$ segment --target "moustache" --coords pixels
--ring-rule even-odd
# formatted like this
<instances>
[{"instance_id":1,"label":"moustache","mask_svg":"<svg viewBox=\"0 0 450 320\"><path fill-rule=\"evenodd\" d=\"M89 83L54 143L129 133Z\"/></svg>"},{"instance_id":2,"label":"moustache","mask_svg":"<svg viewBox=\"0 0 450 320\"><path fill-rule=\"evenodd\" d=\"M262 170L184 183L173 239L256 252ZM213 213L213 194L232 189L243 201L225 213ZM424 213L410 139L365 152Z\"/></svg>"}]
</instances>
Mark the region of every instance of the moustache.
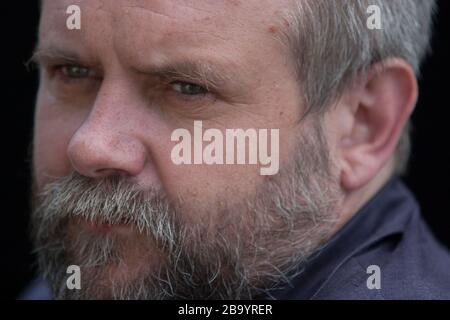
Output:
<instances>
[{"instance_id":1,"label":"moustache","mask_svg":"<svg viewBox=\"0 0 450 320\"><path fill-rule=\"evenodd\" d=\"M48 227L52 225L57 228L69 220L83 220L95 225L124 225L133 226L139 233L153 236L156 240L173 243L175 236L174 230L180 225L181 217L176 207L168 198L163 190L152 188L145 190L119 176L110 176L100 179L94 179L83 176L75 171L68 175L57 179L49 183L37 194L35 199L36 207L34 211L35 218L39 221L38 226L45 226L45 230L37 230L38 233L51 232Z\"/></svg>"}]
</instances>

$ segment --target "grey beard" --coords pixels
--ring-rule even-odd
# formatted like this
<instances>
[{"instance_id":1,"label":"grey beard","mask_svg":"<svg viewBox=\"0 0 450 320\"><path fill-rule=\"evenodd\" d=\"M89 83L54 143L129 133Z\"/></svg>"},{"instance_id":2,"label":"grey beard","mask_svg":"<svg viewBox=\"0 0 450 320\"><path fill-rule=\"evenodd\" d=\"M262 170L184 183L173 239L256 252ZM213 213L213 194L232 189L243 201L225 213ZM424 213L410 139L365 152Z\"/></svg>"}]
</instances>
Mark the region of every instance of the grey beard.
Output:
<instances>
[{"instance_id":1,"label":"grey beard","mask_svg":"<svg viewBox=\"0 0 450 320\"><path fill-rule=\"evenodd\" d=\"M320 128L316 127L313 133L302 138L301 148L289 165L276 176L269 179L250 197L232 204L216 203L212 215L206 211L201 214L215 220L213 231L209 222L191 223L182 213L182 204L169 200L162 190L140 190L125 180L114 176L96 180L82 176L75 172L48 184L40 194L35 194L35 209L32 216L33 236L40 271L51 286L55 298L60 299L251 299L261 297L269 297L272 290L286 285L300 272L308 257L318 249L329 237L335 218L333 211L338 197L337 183L333 180L326 146ZM99 223L111 224L126 223L135 228L138 243L130 243L130 239L112 233L99 234L80 229L75 239L69 237L69 230L77 219ZM144 267L139 272L126 275L119 282L105 271L108 266L126 264L125 252L129 247L140 249ZM66 268L73 264L80 266L82 274L82 290L68 290L66 284ZM157 251L162 258L158 266L152 268L148 251ZM148 269L145 262L148 258Z\"/></svg>"}]
</instances>

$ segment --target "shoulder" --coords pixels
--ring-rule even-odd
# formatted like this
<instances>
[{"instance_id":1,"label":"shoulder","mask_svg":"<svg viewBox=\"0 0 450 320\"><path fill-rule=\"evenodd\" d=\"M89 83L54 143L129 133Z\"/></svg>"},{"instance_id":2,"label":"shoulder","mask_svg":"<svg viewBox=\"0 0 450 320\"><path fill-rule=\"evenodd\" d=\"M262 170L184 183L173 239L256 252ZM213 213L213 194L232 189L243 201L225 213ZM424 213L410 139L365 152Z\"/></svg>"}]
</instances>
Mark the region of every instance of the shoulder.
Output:
<instances>
[{"instance_id":1,"label":"shoulder","mask_svg":"<svg viewBox=\"0 0 450 320\"><path fill-rule=\"evenodd\" d=\"M450 252L436 241L430 230L419 215L414 215L408 223L402 233L389 235L354 255L339 266L330 278L315 295L314 299L450 299ZM374 284L379 276L378 288Z\"/></svg>"},{"instance_id":2,"label":"shoulder","mask_svg":"<svg viewBox=\"0 0 450 320\"><path fill-rule=\"evenodd\" d=\"M52 298L51 292L50 289L47 284L41 277L38 277L32 281L23 291L19 297L18 299L21 300L51 300Z\"/></svg>"}]
</instances>

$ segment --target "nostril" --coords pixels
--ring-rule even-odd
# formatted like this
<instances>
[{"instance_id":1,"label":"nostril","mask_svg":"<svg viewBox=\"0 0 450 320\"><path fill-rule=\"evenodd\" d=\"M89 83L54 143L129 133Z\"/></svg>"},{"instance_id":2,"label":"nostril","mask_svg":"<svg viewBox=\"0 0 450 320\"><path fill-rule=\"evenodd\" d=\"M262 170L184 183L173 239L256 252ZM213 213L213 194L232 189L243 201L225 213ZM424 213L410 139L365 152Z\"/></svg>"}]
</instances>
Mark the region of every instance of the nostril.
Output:
<instances>
[{"instance_id":1,"label":"nostril","mask_svg":"<svg viewBox=\"0 0 450 320\"><path fill-rule=\"evenodd\" d=\"M95 169L95 174L97 177L116 176L120 177L121 178L125 178L129 176L129 174L123 170L119 169L105 168L101 168L96 170Z\"/></svg>"}]
</instances>

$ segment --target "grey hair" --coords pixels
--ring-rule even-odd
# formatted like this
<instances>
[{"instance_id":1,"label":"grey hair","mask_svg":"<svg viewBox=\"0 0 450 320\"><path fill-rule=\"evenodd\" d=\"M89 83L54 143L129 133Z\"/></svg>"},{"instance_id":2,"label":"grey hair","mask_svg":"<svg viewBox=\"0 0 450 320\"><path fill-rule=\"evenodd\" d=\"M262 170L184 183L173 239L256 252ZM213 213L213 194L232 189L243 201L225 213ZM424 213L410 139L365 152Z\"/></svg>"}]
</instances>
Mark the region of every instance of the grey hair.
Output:
<instances>
[{"instance_id":1,"label":"grey hair","mask_svg":"<svg viewBox=\"0 0 450 320\"><path fill-rule=\"evenodd\" d=\"M436 7L435 0L296 0L295 10L290 9L286 16L287 29L285 35L295 59L297 76L304 91L304 99L308 112L323 113L357 77L369 69L371 65L381 62L389 58L402 58L412 66L418 77L420 64L429 49L432 30L432 18ZM395 172L400 175L406 172L410 151L410 123L408 122L399 141L395 155L396 165ZM371 15L366 11L370 5L377 5L381 10L382 29L370 30L367 26L367 18Z\"/></svg>"}]
</instances>

